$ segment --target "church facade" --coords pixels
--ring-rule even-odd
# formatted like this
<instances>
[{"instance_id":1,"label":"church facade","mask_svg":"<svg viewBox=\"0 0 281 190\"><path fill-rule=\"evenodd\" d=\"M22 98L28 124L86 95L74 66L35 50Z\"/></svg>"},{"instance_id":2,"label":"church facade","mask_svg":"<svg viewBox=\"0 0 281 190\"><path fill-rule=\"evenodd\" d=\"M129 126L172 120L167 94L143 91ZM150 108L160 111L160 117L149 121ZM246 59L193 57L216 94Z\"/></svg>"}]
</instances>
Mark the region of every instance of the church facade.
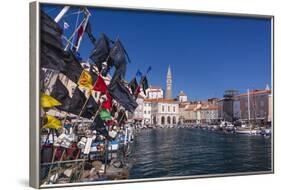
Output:
<instances>
[{"instance_id":1,"label":"church facade","mask_svg":"<svg viewBox=\"0 0 281 190\"><path fill-rule=\"evenodd\" d=\"M172 90L172 74L170 65L169 64L166 78L166 82L165 97L163 96L164 92L162 88L161 87L151 86L146 90L146 95L143 101L143 105L138 105L143 108L143 114L142 118L143 118L142 124L149 125L164 126L177 124L179 121L179 103L181 103L177 100L173 99ZM140 115L138 111L138 117L140 119Z\"/></svg>"}]
</instances>

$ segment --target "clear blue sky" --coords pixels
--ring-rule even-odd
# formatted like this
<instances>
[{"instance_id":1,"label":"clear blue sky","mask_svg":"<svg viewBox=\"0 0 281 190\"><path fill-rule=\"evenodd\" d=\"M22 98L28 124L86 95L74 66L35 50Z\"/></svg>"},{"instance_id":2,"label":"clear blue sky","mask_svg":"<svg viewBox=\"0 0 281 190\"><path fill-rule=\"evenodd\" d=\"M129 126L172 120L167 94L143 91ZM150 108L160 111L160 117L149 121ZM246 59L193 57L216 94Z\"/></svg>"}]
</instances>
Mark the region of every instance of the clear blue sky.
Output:
<instances>
[{"instance_id":1,"label":"clear blue sky","mask_svg":"<svg viewBox=\"0 0 281 190\"><path fill-rule=\"evenodd\" d=\"M192 100L206 99L212 97L222 97L224 90L231 89L236 89L243 93L248 89L263 89L267 84L271 85L271 21L268 19L260 19L236 17L202 15L152 12L138 11L118 10L95 8L89 8L92 15L90 20L94 36L98 38L102 32L114 40L119 37L129 55L131 61L128 65L126 77L127 80L131 80L139 68L144 73L149 66L153 68L149 75L149 84L160 86L165 89L166 76L168 65L171 65L173 80L173 95L174 97L182 90L187 93L188 97ZM83 59L87 60L93 48L93 46L85 34L79 52ZM71 27L65 31L68 36L75 26L76 16L70 14L76 12L78 8L72 8L64 19ZM44 11L54 18L62 8L58 6L49 5L42 7Z\"/></svg>"}]
</instances>

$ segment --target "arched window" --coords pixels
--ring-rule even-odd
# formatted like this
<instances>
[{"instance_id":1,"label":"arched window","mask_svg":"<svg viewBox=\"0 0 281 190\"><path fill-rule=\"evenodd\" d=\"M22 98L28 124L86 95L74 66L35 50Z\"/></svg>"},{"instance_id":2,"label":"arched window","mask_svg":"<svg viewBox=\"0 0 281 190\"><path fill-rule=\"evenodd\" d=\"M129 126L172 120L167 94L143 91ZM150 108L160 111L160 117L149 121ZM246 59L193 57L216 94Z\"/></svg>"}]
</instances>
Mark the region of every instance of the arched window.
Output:
<instances>
[{"instance_id":1,"label":"arched window","mask_svg":"<svg viewBox=\"0 0 281 190\"><path fill-rule=\"evenodd\" d=\"M171 124L171 119L169 115L167 118L167 124Z\"/></svg>"},{"instance_id":2,"label":"arched window","mask_svg":"<svg viewBox=\"0 0 281 190\"><path fill-rule=\"evenodd\" d=\"M173 124L176 124L176 118L177 117L173 116Z\"/></svg>"},{"instance_id":3,"label":"arched window","mask_svg":"<svg viewBox=\"0 0 281 190\"><path fill-rule=\"evenodd\" d=\"M165 123L165 117L163 115L161 118L161 124L164 125Z\"/></svg>"}]
</instances>

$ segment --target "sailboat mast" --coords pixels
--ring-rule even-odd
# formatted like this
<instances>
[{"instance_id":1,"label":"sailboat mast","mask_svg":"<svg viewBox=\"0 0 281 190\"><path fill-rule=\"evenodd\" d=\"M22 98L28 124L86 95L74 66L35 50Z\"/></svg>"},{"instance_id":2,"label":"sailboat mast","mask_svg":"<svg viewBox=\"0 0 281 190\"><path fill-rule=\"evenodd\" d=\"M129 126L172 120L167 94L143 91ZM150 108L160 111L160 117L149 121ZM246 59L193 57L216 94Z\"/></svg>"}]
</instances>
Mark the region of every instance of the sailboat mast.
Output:
<instances>
[{"instance_id":1,"label":"sailboat mast","mask_svg":"<svg viewBox=\"0 0 281 190\"><path fill-rule=\"evenodd\" d=\"M250 91L251 90L247 89L248 99L248 120L250 124Z\"/></svg>"},{"instance_id":2,"label":"sailboat mast","mask_svg":"<svg viewBox=\"0 0 281 190\"><path fill-rule=\"evenodd\" d=\"M66 13L69 9L71 7L69 6L64 6L64 7L56 17L54 20L57 24Z\"/></svg>"}]
</instances>

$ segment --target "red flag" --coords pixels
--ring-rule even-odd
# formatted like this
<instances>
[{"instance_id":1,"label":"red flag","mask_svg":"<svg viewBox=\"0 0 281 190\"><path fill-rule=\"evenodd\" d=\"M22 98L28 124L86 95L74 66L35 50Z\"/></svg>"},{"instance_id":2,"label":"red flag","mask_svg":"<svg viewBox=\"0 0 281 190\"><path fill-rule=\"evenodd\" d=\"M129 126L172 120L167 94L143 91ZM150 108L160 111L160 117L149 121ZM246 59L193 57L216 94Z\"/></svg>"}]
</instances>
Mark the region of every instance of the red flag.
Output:
<instances>
[{"instance_id":1,"label":"red flag","mask_svg":"<svg viewBox=\"0 0 281 190\"><path fill-rule=\"evenodd\" d=\"M93 90L98 91L104 93L108 92L107 91L107 86L102 77L99 75L97 80L94 85Z\"/></svg>"},{"instance_id":2,"label":"red flag","mask_svg":"<svg viewBox=\"0 0 281 190\"><path fill-rule=\"evenodd\" d=\"M109 93L107 91L106 94L107 100L102 103L102 107L108 109L110 112L111 109L111 105L112 99Z\"/></svg>"},{"instance_id":3,"label":"red flag","mask_svg":"<svg viewBox=\"0 0 281 190\"><path fill-rule=\"evenodd\" d=\"M135 97L138 97L138 95L140 92L140 84L135 91L134 93Z\"/></svg>"}]
</instances>

